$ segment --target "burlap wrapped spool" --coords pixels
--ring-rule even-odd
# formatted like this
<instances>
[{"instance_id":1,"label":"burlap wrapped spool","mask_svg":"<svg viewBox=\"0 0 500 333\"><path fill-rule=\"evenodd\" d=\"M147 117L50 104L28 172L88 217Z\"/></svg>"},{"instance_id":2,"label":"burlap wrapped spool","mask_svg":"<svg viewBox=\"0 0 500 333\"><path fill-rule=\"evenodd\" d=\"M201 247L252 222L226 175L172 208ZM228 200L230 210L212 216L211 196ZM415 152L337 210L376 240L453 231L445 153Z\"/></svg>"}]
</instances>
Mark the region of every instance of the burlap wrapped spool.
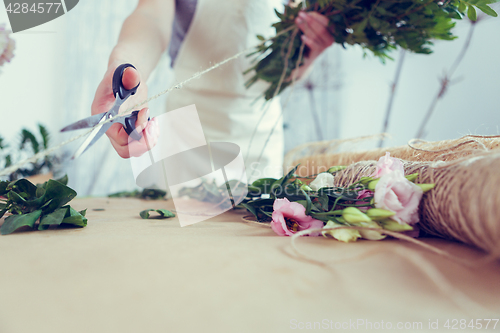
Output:
<instances>
[{"instance_id":1,"label":"burlap wrapped spool","mask_svg":"<svg viewBox=\"0 0 500 333\"><path fill-rule=\"evenodd\" d=\"M500 137L489 137L467 136L456 140L420 143L411 143L407 146L377 149L363 152L329 153L326 143L316 144L308 152L316 152L321 148L324 153L307 155L305 146L300 148L302 157L295 159L290 155L286 156L291 166L301 163L298 173L302 176L313 174L335 165L350 165L347 169L337 174L335 181L336 185L341 186L357 181L361 177L369 175L374 171L376 162L387 150L395 157L403 159L406 174L419 173L418 183L436 183L436 188L424 195L420 207L420 228L428 234L468 244L484 250L496 259L500 259ZM348 141L339 142L333 142L336 150Z\"/></svg>"}]
</instances>

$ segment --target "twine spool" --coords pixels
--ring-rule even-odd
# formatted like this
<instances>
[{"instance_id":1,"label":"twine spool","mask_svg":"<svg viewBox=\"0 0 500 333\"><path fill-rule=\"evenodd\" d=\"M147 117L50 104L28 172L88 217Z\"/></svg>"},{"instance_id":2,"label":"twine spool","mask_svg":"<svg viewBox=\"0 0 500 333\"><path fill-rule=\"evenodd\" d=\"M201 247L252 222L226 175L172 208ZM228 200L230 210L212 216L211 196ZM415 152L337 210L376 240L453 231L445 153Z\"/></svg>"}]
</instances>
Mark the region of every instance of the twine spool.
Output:
<instances>
[{"instance_id":1,"label":"twine spool","mask_svg":"<svg viewBox=\"0 0 500 333\"><path fill-rule=\"evenodd\" d=\"M457 140L450 140L431 143L411 144L407 147L398 147L390 149L378 149L366 152L313 155L309 157L303 157L295 162L314 167L314 171L304 167L298 171L301 176L312 174L319 168L327 168L334 165L351 164L348 168L337 174L335 180L336 186L344 186L372 173L375 169L376 161L388 151L394 156L403 159L406 174L419 172L417 183L436 183L435 189L424 194L419 208L421 229L431 235L472 245L487 252L496 259L500 259L500 137L472 137L468 136ZM369 161L359 161L362 159L369 159Z\"/></svg>"},{"instance_id":2,"label":"twine spool","mask_svg":"<svg viewBox=\"0 0 500 333\"><path fill-rule=\"evenodd\" d=\"M299 164L306 167L309 174L319 173L314 168L324 167L328 168L334 165L349 165L356 162L366 160L377 160L387 152L390 152L392 156L408 161L451 161L467 157L474 156L482 152L486 152L500 148L500 136L482 136L468 135L458 139L435 142L427 142L420 140L411 140L408 145L389 148L380 148L367 151L359 151L358 147L363 143L379 139L380 135L357 138L353 139L337 140L309 143L298 147L290 151L285 158L285 165L289 168ZM327 170L318 170L321 172Z\"/></svg>"}]
</instances>

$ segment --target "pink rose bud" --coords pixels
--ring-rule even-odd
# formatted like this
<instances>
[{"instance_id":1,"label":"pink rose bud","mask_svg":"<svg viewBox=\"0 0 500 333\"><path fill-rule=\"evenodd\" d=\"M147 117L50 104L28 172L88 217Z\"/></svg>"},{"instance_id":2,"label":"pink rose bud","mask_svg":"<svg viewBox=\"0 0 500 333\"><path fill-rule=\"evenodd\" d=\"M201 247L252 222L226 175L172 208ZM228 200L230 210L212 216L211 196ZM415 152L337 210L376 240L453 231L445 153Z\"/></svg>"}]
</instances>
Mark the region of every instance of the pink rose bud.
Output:
<instances>
[{"instance_id":1,"label":"pink rose bud","mask_svg":"<svg viewBox=\"0 0 500 333\"><path fill-rule=\"evenodd\" d=\"M374 201L375 199L375 207L395 212L396 214L390 218L402 224L406 223L411 225L419 222L418 207L423 194L423 192L421 188L404 177L403 173L398 170L384 175L377 184L375 188Z\"/></svg>"},{"instance_id":2,"label":"pink rose bud","mask_svg":"<svg viewBox=\"0 0 500 333\"><path fill-rule=\"evenodd\" d=\"M375 170L374 174L370 176L374 178L379 178L387 174L397 170L397 171L401 171L404 176L404 168L402 163L400 159L395 158L391 157L389 152L387 152L385 156L381 157L377 163L376 168L376 172Z\"/></svg>"}]
</instances>

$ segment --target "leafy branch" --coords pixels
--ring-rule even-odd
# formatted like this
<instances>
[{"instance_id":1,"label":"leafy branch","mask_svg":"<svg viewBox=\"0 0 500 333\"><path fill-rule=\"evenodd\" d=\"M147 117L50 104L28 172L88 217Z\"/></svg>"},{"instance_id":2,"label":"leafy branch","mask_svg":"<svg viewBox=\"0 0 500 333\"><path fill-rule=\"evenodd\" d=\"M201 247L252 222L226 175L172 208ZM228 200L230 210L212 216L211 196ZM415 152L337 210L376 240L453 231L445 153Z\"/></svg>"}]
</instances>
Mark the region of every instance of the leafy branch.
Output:
<instances>
[{"instance_id":1,"label":"leafy branch","mask_svg":"<svg viewBox=\"0 0 500 333\"><path fill-rule=\"evenodd\" d=\"M0 136L0 158L3 159L3 167L6 168L14 164L18 156L24 153L31 155L35 155L41 151L49 148L50 139L50 135L46 127L41 124L38 124L38 133L31 132L30 130L23 128L19 136L19 143L17 147L10 145ZM23 177L27 177L54 170L55 164L59 162L59 158L54 155L50 155L22 168L21 168L9 175L9 180L12 181Z\"/></svg>"},{"instance_id":2,"label":"leafy branch","mask_svg":"<svg viewBox=\"0 0 500 333\"><path fill-rule=\"evenodd\" d=\"M474 22L477 18L476 8L491 16L497 17L497 13L488 5L499 0L454 0L442 1L432 0L428 1L416 0L308 0L306 4L306 8L286 6L283 13L276 12L280 21L272 25L276 30L276 37L265 44L259 46L257 50L248 56L257 55L254 60L256 64L244 73L248 73L255 69L255 73L246 83L247 88L259 80L268 81L270 85L263 95L267 100L271 99L278 87L283 70L286 72L286 78L280 88L279 93L291 84L291 75L294 68L293 64L298 60L302 31L291 35L295 28L295 19L301 10L314 11L326 16L330 22L330 31L336 42L343 46L350 45L360 45L366 51L383 60L392 59L389 54L398 47L417 53L428 54L432 52L432 39L451 40L456 38L450 31L455 25L454 20L460 20L466 15ZM283 48L285 44L293 47L288 56L284 56ZM264 40L262 36L257 37Z\"/></svg>"}]
</instances>

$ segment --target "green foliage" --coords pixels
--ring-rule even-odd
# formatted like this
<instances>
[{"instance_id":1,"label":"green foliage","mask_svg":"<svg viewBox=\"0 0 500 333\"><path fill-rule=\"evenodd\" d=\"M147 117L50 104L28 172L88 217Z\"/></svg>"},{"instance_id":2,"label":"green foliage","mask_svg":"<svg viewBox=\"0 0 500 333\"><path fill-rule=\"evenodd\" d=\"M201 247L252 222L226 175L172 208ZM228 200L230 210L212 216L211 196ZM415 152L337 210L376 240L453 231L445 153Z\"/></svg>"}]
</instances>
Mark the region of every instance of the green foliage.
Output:
<instances>
[{"instance_id":1,"label":"green foliage","mask_svg":"<svg viewBox=\"0 0 500 333\"><path fill-rule=\"evenodd\" d=\"M209 182L203 179L199 185L195 187L186 187L182 188L179 192L179 197L186 196L190 198L198 201L210 203L219 205L223 209L227 208L226 206L231 201L235 199L231 197L232 194L231 189L237 192L241 189L245 189L246 184L239 182L236 180L231 180L217 187L215 180L213 182Z\"/></svg>"},{"instance_id":2,"label":"green foliage","mask_svg":"<svg viewBox=\"0 0 500 333\"><path fill-rule=\"evenodd\" d=\"M0 135L0 160L3 160L3 167L8 167L15 163L23 158L23 155L33 155L38 153L43 150L48 149L50 141L50 136L46 127L40 124L39 123L38 128L39 133L34 133L27 129L23 128L19 136L19 145L7 144L5 141ZM54 164L59 162L59 158L54 155L49 155L35 162L20 168L12 173L7 177L12 181L23 177L27 177L46 172L54 171ZM0 161L0 167L2 166Z\"/></svg>"},{"instance_id":3,"label":"green foliage","mask_svg":"<svg viewBox=\"0 0 500 333\"><path fill-rule=\"evenodd\" d=\"M141 191L137 190L131 191L124 191L115 193L108 195L108 197L115 198L123 198L130 197L148 200L165 200L165 197L167 193L166 191L158 189L154 189L150 188L151 189L145 189Z\"/></svg>"},{"instance_id":4,"label":"green foliage","mask_svg":"<svg viewBox=\"0 0 500 333\"><path fill-rule=\"evenodd\" d=\"M66 185L68 180L66 176L57 180L50 180L42 184L35 185L26 179L20 179L12 182L6 181L0 181L0 217L9 212L12 214L5 219L3 224L0 229L2 235L10 234L20 228L25 227L33 229L39 219L38 230L44 230L51 226L63 226L84 227L88 224L85 215L85 211L78 212L67 204L78 194Z\"/></svg>"},{"instance_id":5,"label":"green foliage","mask_svg":"<svg viewBox=\"0 0 500 333\"><path fill-rule=\"evenodd\" d=\"M455 24L454 20L462 19L465 14L473 21L477 20L476 8L491 16L497 16L496 12L488 5L500 0L447 0L443 1L429 0L308 0L305 11L316 11L326 16L330 22L330 30L337 43L341 44L344 48L348 45L358 45L384 62L388 59L392 59L389 53L399 47L416 53L427 54L432 52L432 39L451 40L456 38L451 31ZM299 59L299 53L301 42L301 31L291 40L295 26L295 19L303 7L286 6L283 13L276 13L280 21L272 25L276 30L276 37L271 41L261 44L254 53L248 56L257 54L256 64L245 73L255 70L255 74L246 83L247 88L259 80L267 81L271 84L264 94L266 100L271 99L276 91L282 72L286 71L286 78L281 87L280 92L291 84L291 74ZM290 57L286 63L286 52L291 45ZM264 40L263 36L258 36L259 40Z\"/></svg>"}]
</instances>

